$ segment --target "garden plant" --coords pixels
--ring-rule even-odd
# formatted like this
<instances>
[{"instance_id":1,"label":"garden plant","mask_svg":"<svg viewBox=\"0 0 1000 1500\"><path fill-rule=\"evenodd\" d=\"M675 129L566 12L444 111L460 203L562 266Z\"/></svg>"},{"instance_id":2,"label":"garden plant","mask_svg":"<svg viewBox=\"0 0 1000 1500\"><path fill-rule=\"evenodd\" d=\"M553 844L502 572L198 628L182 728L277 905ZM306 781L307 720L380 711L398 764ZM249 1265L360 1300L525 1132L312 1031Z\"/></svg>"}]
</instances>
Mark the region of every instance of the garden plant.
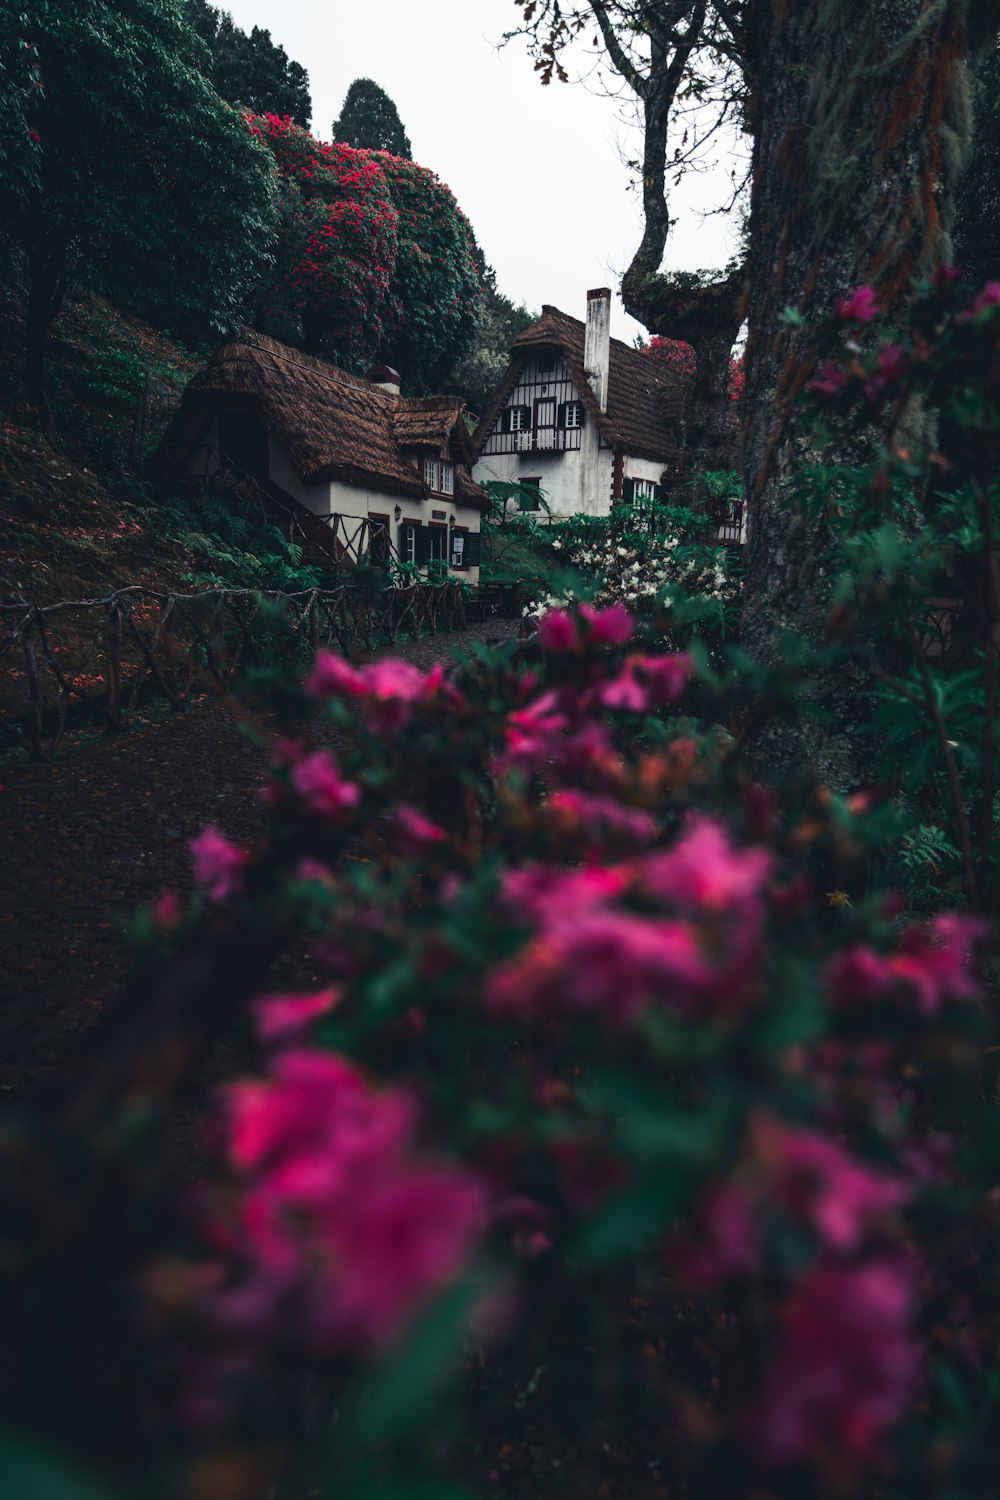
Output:
<instances>
[{"instance_id":1,"label":"garden plant","mask_svg":"<svg viewBox=\"0 0 1000 1500\"><path fill-rule=\"evenodd\" d=\"M813 471L807 483L841 561L822 650L788 641L781 665L760 669L732 643L698 636L699 603L670 587L648 611L581 600L542 613L533 643L473 652L450 671L385 658L361 666L321 651L301 686L276 674L258 681L273 717L247 721L270 745L267 838L247 850L209 826L191 847L199 895L187 904L170 891L137 921L137 990L95 1050L3 1139L4 1197L20 1209L0 1216L4 1396L24 1432L55 1433L129 1493L258 1496L544 1495L617 1483L635 1495L980 1497L994 1490L1000 1150L990 1076L995 710L993 520L1000 287L975 293L947 268L917 290L903 330L882 330L869 287L842 299L824 332L831 351L804 402L820 440L874 425L884 434L874 465ZM822 685L833 671L853 674L882 763L871 789L775 781L752 753L760 723L823 714ZM919 911L881 878L907 827L899 786L957 840L962 876L940 904ZM989 627L983 649L928 646L918 617L943 568ZM198 1190L178 1192L166 1126L191 1090L207 1104ZM216 1037L240 1033L240 1076L214 1088L201 1063ZM0 1452L8 1471L44 1484L53 1461L20 1436Z\"/></svg>"}]
</instances>

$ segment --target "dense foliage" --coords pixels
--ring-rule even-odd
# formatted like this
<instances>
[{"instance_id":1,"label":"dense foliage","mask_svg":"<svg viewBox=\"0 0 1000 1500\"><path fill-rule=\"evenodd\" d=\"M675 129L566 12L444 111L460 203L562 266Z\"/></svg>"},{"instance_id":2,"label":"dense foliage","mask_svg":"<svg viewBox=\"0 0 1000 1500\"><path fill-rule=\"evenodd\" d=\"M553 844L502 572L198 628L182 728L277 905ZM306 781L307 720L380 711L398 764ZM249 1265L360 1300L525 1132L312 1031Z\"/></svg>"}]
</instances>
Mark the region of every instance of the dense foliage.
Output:
<instances>
[{"instance_id":1,"label":"dense foliage","mask_svg":"<svg viewBox=\"0 0 1000 1500\"><path fill-rule=\"evenodd\" d=\"M8 199L2 234L23 263L28 285L27 351L29 396L40 405L44 338L70 284L92 287L175 328L223 328L233 319L267 259L276 227L269 157L247 133L241 115L222 102L204 76L205 49L169 0L97 0L87 7L26 4L7 10L4 31L29 50L39 81L23 104L23 79L3 79L3 92L15 88L33 149Z\"/></svg>"},{"instance_id":2,"label":"dense foliage","mask_svg":"<svg viewBox=\"0 0 1000 1500\"><path fill-rule=\"evenodd\" d=\"M641 346L679 377L694 380L697 368L697 361L694 349L685 342L660 335L654 335ZM729 358L727 389L727 396L732 403L739 401L743 393L745 376L743 356Z\"/></svg>"},{"instance_id":3,"label":"dense foliage","mask_svg":"<svg viewBox=\"0 0 1000 1500\"><path fill-rule=\"evenodd\" d=\"M244 106L259 114L270 113L289 116L298 125L308 129L312 115L308 72L298 63L289 59L283 47L272 41L270 32L255 26L249 35L235 25L230 14L202 0L184 0L185 18L207 46L211 60L208 76L215 89L226 101Z\"/></svg>"},{"instance_id":4,"label":"dense foliage","mask_svg":"<svg viewBox=\"0 0 1000 1500\"><path fill-rule=\"evenodd\" d=\"M269 115L250 119L250 131L269 146L277 163L282 207L282 227L276 252L276 277L257 293L257 319L264 329L364 373L375 358L385 358L399 369L409 392L433 391L471 340L481 283L472 230L449 190L430 171L399 157L319 141L287 120Z\"/></svg>"},{"instance_id":5,"label":"dense foliage","mask_svg":"<svg viewBox=\"0 0 1000 1500\"><path fill-rule=\"evenodd\" d=\"M484 267L484 277L471 345L453 367L447 378L447 389L463 396L470 411L478 416L484 412L509 362L511 347L516 337L537 319L537 313L530 311L524 303L517 304L497 289L495 273L491 267Z\"/></svg>"},{"instance_id":6,"label":"dense foliage","mask_svg":"<svg viewBox=\"0 0 1000 1500\"><path fill-rule=\"evenodd\" d=\"M919 289L903 331L880 330L870 287L844 298L820 335L831 350L806 399L817 440L875 422L886 441L874 467L812 470L812 500L839 522L842 587L820 654L790 640L781 669L763 669L701 626L702 602L677 583L640 610L580 601L543 613L532 645L479 651L450 672L387 659L360 666L321 651L302 686L279 676L259 681L282 730L270 739L266 837L246 850L209 827L191 845L199 896L186 904L170 891L140 921L143 1006L125 1007L89 1064L7 1138L0 1192L37 1182L26 1210L0 1216L0 1292L8 1334L1 1372L31 1426L54 1424L93 1457L113 1425L117 1472L170 1495L222 1473L241 1500L269 1484L284 1452L288 1493L393 1494L541 1493L555 1462L561 1487L755 1498L911 1495L977 1500L994 1487L998 1247L996 1106L979 1085L993 1026L979 967L996 942L991 923L962 904L995 910L996 598L994 547L1000 285L975 294L948 268ZM792 797L745 757L750 720L812 711L809 684L832 664L883 691L893 716L872 725L885 756L882 787L846 795L801 778ZM148 1135L162 1102L236 1013L252 1026L247 1075L219 1090L199 1198L168 1211L170 1180L152 1170ZM890 795L900 775L965 826L967 883L919 917L877 875L907 825ZM915 612L946 562L964 580L963 607L987 609L986 650L969 666L921 643ZM953 431L941 452L899 447L894 421L916 391ZM303 942L307 978L287 987L260 975ZM0 1465L42 1484L41 1455L0 1447ZM88 1317L65 1317L65 1279L85 1292ZM636 540L667 524L653 509L628 520ZM35 1354L57 1329L58 1362ZM871 646L874 609L889 654Z\"/></svg>"},{"instance_id":7,"label":"dense foliage","mask_svg":"<svg viewBox=\"0 0 1000 1500\"><path fill-rule=\"evenodd\" d=\"M367 78L357 78L349 86L339 118L332 123L332 140L360 149L374 150L409 159L412 155L411 145L393 101L377 83Z\"/></svg>"}]
</instances>

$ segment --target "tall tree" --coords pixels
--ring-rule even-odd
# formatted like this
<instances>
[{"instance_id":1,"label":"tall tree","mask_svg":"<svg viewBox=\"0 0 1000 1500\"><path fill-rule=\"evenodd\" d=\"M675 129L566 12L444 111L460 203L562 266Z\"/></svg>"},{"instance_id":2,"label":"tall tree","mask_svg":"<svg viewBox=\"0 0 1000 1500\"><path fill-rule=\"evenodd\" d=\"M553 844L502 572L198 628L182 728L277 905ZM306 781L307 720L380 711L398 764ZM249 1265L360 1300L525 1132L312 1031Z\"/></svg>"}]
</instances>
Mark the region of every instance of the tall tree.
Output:
<instances>
[{"instance_id":1,"label":"tall tree","mask_svg":"<svg viewBox=\"0 0 1000 1500\"><path fill-rule=\"evenodd\" d=\"M998 23L995 0L894 0L874 8L864 0L803 0L782 7L750 0L746 56L754 148L750 234L745 461L750 527L743 637L748 649L767 663L780 659L782 633L790 628L809 642L820 638L829 605L833 551L825 529L798 494L794 479L804 460L792 421L793 403L816 368L815 325L847 292L870 285L881 316L890 322L913 281L949 255L955 186L970 133L967 58L974 43ZM767 754L843 788L857 778L857 748L849 728L860 707L842 674L820 687L840 729L807 728L795 738L773 732ZM798 312L794 322L782 318L788 305Z\"/></svg>"},{"instance_id":2,"label":"tall tree","mask_svg":"<svg viewBox=\"0 0 1000 1500\"><path fill-rule=\"evenodd\" d=\"M218 93L229 102L242 105L258 114L272 113L289 117L298 125L308 129L311 117L311 103L308 72L298 63L289 59L284 48L273 42L269 31L254 26L249 35L235 25L230 14L211 5L205 0L184 0L185 18L206 44L211 58L208 76Z\"/></svg>"},{"instance_id":3,"label":"tall tree","mask_svg":"<svg viewBox=\"0 0 1000 1500\"><path fill-rule=\"evenodd\" d=\"M1000 279L1000 48L995 40L984 52L976 69L973 96L974 132L972 146L961 176L956 204L955 257L974 283Z\"/></svg>"},{"instance_id":4,"label":"tall tree","mask_svg":"<svg viewBox=\"0 0 1000 1500\"><path fill-rule=\"evenodd\" d=\"M393 101L377 83L367 78L359 78L352 82L345 97L340 116L332 125L333 141L350 145L356 148L383 151L395 156L409 159L412 155L411 145Z\"/></svg>"},{"instance_id":5,"label":"tall tree","mask_svg":"<svg viewBox=\"0 0 1000 1500\"><path fill-rule=\"evenodd\" d=\"M685 341L696 351L696 376L692 391L687 440L695 468L716 468L730 444L726 388L730 353L740 327L744 284L741 269L732 268L717 279L661 271L670 228L668 181L698 156L707 137L742 108L743 5L737 0L594 0L568 5L558 0L515 0L525 22L514 34L526 36L543 83L568 76L563 59L568 48L585 31L593 30L609 67L637 103L641 119L643 148L641 160L633 163L642 186L643 235L620 286L625 309L652 333ZM707 107L707 124L700 124L695 111L672 154L668 150L668 136L681 108Z\"/></svg>"},{"instance_id":6,"label":"tall tree","mask_svg":"<svg viewBox=\"0 0 1000 1500\"><path fill-rule=\"evenodd\" d=\"M17 192L8 193L2 233L24 264L28 289L25 380L29 399L47 421L44 385L44 353L47 334L71 283L104 291L140 312L170 317L173 326L221 327L234 318L268 255L276 227L273 174L268 154L248 133L243 116L221 101L204 76L204 50L172 0L90 0L86 6L54 6L46 0L12 0L2 0L5 24L37 61L40 87L32 90L24 118L38 157L19 175Z\"/></svg>"},{"instance_id":7,"label":"tall tree","mask_svg":"<svg viewBox=\"0 0 1000 1500\"><path fill-rule=\"evenodd\" d=\"M399 369L409 393L438 391L445 376L472 339L481 279L473 230L447 187L429 170L391 154L318 141L308 133L272 115L251 120L251 130L270 147L278 166L282 225L274 271L257 296L258 321L265 330L364 372L375 358L386 359Z\"/></svg>"}]
</instances>

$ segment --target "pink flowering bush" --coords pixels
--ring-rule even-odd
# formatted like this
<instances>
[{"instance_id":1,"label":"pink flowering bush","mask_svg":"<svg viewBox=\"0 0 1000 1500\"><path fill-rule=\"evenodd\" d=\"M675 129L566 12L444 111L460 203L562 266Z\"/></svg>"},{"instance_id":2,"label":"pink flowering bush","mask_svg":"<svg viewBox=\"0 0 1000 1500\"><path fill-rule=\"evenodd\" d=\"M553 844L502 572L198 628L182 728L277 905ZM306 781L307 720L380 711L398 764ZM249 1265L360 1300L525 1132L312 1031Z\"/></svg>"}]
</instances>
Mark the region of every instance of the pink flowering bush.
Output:
<instances>
[{"instance_id":1,"label":"pink flowering bush","mask_svg":"<svg viewBox=\"0 0 1000 1500\"><path fill-rule=\"evenodd\" d=\"M206 1477L239 1469L238 1500L269 1491L421 1496L456 1482L467 1495L571 1493L842 1499L846 1496L978 1500L995 1489L996 1355L1000 1340L997 1107L982 1081L994 1029L989 998L995 853L981 848L977 881L917 907L880 878L899 819L882 788L842 796L820 784L784 797L743 754L748 712L773 711L771 699L735 695L703 639L614 600L563 603L540 618L536 637L423 671L401 659L353 664L326 650L271 703L264 834L246 850L209 827L192 844L194 899L162 898L146 919L146 978L76 1092L47 1106L34 1157L11 1131L11 1224L24 1224L47 1195L54 1205L34 1239L0 1227L0 1281L9 1349L32 1424L103 1434L120 1419L121 1381L108 1408L108 1367L135 1377L126 1417L170 1495L214 1494ZM980 379L997 346L997 298L960 296L947 278L927 296L938 317L882 347L872 298L849 295L830 327L876 346L819 368L810 401L829 422L890 403L925 369L939 325ZM198 1169L177 1207L176 1182L136 1148L160 1099L186 1083L207 1098ZM71 1262L87 1288L87 1319L70 1319L48 1273ZM886 599L903 544L867 538ZM34 1353L55 1332L93 1379ZM103 1217L81 1211L80 1164L97 1174ZM231 1049L222 1079L209 1044L222 1035ZM969 803L989 828L993 799Z\"/></svg>"},{"instance_id":2,"label":"pink flowering bush","mask_svg":"<svg viewBox=\"0 0 1000 1500\"><path fill-rule=\"evenodd\" d=\"M312 987L248 990L245 1003L262 1050L256 1069L217 1091L208 1173L193 1216L202 1249L189 1258L187 1315L197 1326L192 1415L197 1431L237 1431L248 1410L282 1430L270 1383L292 1355L380 1413L387 1380L406 1393L384 1423L351 1422L339 1441L340 1463L370 1473L371 1451L439 1453L449 1404L433 1407L423 1339L445 1339L454 1379L472 1350L460 1404L485 1456L517 1441L515 1395L535 1368L553 1368L531 1407L562 1444L628 1442L644 1464L663 1452L694 1494L710 1494L718 1464L729 1464L731 1494L860 1492L877 1474L910 1484L959 1384L973 1402L983 1355L955 1289L976 1212L988 1239L995 1217L979 1146L978 1049L986 1023L976 957L989 931L961 911L905 922L892 896L847 897L885 825L874 799L818 793L802 808L785 811L691 712L701 670L687 653L650 653L635 618L619 603L557 610L540 620L537 647L521 658L512 644L447 673L389 659L358 667L325 650L307 674L294 727L273 747L267 843L244 855L211 830L194 849L202 883L214 882L212 920L296 928L306 942ZM490 1462L460 1444L452 1455L476 1490L488 1491ZM952 1430L951 1469L963 1473L975 1449Z\"/></svg>"}]
</instances>

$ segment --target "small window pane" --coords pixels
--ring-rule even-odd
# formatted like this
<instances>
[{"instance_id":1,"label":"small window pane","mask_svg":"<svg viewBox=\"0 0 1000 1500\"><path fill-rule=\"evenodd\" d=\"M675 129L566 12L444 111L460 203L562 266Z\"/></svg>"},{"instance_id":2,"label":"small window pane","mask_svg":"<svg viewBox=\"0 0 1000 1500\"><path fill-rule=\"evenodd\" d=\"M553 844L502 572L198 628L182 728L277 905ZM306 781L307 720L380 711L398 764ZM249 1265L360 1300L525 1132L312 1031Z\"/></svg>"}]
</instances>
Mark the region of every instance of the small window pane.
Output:
<instances>
[{"instance_id":1,"label":"small window pane","mask_svg":"<svg viewBox=\"0 0 1000 1500\"><path fill-rule=\"evenodd\" d=\"M439 488L442 493L450 495L453 493L453 465L448 462L442 462L440 466L440 483Z\"/></svg>"},{"instance_id":2,"label":"small window pane","mask_svg":"<svg viewBox=\"0 0 1000 1500\"><path fill-rule=\"evenodd\" d=\"M423 469L424 482L432 489L436 489L436 475L437 465L434 459L424 458Z\"/></svg>"}]
</instances>

